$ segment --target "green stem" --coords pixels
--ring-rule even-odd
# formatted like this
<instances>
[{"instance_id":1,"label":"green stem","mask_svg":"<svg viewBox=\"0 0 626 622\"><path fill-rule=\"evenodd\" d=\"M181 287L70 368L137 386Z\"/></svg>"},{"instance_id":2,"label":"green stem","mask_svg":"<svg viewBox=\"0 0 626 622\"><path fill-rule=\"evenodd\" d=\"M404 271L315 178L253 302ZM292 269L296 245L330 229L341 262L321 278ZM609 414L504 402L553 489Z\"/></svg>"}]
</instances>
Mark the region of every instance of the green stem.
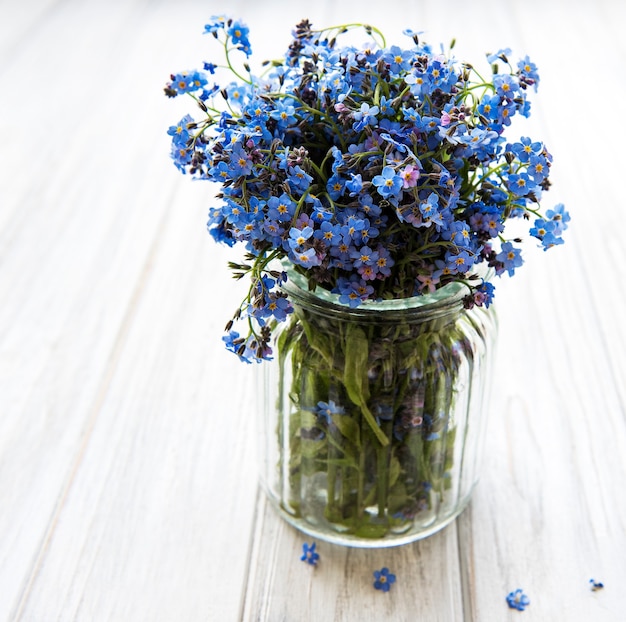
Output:
<instances>
[{"instance_id":1,"label":"green stem","mask_svg":"<svg viewBox=\"0 0 626 622\"><path fill-rule=\"evenodd\" d=\"M338 518L335 514L335 495L337 471L337 467L334 463L329 463L327 473L327 510L328 518L332 521L334 521ZM331 444L329 447L329 457L333 458L338 455Z\"/></svg>"},{"instance_id":2,"label":"green stem","mask_svg":"<svg viewBox=\"0 0 626 622\"><path fill-rule=\"evenodd\" d=\"M366 436L363 424L362 423L361 428L363 443L359 458L357 489L356 510L355 519L356 517L355 527L358 527L363 516L364 510L364 506L363 501L364 497L365 461L367 450Z\"/></svg>"},{"instance_id":3,"label":"green stem","mask_svg":"<svg viewBox=\"0 0 626 622\"><path fill-rule=\"evenodd\" d=\"M374 33L380 37L380 41L378 42L382 48L386 47L386 40L382 32L378 29L368 24L360 23L351 23L342 25L329 27L318 30L312 30L311 32L316 34L329 33L336 31L340 34L352 28L362 28L366 30L375 41L376 39L372 33Z\"/></svg>"},{"instance_id":4,"label":"green stem","mask_svg":"<svg viewBox=\"0 0 626 622\"><path fill-rule=\"evenodd\" d=\"M227 36L224 42L225 58L229 69L237 78L246 83L253 86L253 82L251 78L246 78L239 73L233 66L230 59L230 51L234 48L229 48L228 43L231 37Z\"/></svg>"},{"instance_id":5,"label":"green stem","mask_svg":"<svg viewBox=\"0 0 626 622\"><path fill-rule=\"evenodd\" d=\"M379 446L377 448L377 491L378 513L378 518L383 518L385 515L387 506L387 502L389 470L388 466L389 458L389 447Z\"/></svg>"}]
</instances>

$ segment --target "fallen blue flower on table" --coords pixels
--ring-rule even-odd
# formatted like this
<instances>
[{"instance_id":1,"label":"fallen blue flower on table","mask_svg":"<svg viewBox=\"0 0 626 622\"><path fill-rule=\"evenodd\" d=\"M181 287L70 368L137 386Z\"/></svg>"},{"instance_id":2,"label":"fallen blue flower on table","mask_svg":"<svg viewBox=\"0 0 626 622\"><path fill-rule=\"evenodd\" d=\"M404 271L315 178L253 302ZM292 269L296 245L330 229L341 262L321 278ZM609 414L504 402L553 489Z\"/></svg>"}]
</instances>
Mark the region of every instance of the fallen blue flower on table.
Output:
<instances>
[{"instance_id":1,"label":"fallen blue flower on table","mask_svg":"<svg viewBox=\"0 0 626 622\"><path fill-rule=\"evenodd\" d=\"M510 608L519 610L520 611L524 611L525 607L530 604L530 600L528 596L524 594L521 589L518 589L513 592L509 593L506 599L508 604Z\"/></svg>"},{"instance_id":2,"label":"fallen blue flower on table","mask_svg":"<svg viewBox=\"0 0 626 622\"><path fill-rule=\"evenodd\" d=\"M600 582L596 582L593 578L588 581L591 585L591 589L592 591L596 591L604 588L604 584Z\"/></svg>"},{"instance_id":3,"label":"fallen blue flower on table","mask_svg":"<svg viewBox=\"0 0 626 622\"><path fill-rule=\"evenodd\" d=\"M315 550L316 548L316 544L314 541L310 546L306 541L303 545L303 554L300 559L307 562L308 564L316 566L320 556Z\"/></svg>"},{"instance_id":4,"label":"fallen blue flower on table","mask_svg":"<svg viewBox=\"0 0 626 622\"><path fill-rule=\"evenodd\" d=\"M383 567L380 571L376 570L373 574L375 579L374 584L374 588L386 592L390 590L391 585L395 582L396 578L395 575L390 573L388 567Z\"/></svg>"}]
</instances>

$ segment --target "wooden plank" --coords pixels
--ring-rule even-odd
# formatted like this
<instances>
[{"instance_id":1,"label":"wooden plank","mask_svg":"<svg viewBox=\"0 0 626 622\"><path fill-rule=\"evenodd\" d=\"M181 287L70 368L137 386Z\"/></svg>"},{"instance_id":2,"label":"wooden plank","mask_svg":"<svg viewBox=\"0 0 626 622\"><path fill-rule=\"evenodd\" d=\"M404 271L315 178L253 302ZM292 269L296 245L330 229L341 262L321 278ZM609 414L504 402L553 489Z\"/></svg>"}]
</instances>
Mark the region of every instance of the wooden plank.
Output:
<instances>
[{"instance_id":1,"label":"wooden plank","mask_svg":"<svg viewBox=\"0 0 626 622\"><path fill-rule=\"evenodd\" d=\"M555 155L553 200L565 200L575 220L565 246L542 257L532 256L518 277L499 292L501 315L500 363L497 374L498 394L487 451L488 467L469 514L460 523L460 548L471 599L470 620L489 620L495 604L509 591L522 586L533 601L526 613L532 620L596 620L615 622L622 619L617 591L590 592L590 577L615 586L624 582L626 542L624 487L626 480L626 448L624 331L618 328L625 295L613 284L624 280L623 268L614 262L617 241L614 232L605 227L586 227L592 203L605 212L607 220L623 218L623 204L610 186L597 187L593 182L616 166L610 155L600 163L591 152L582 153L579 138L580 109L567 105L566 94L576 77L592 72L600 85L609 83L615 71L621 43L607 38L607 5L590 12L582 4L562 5L552 3L542 9L542 20L535 21L530 10L516 9L515 25L529 53L544 70L540 88L541 106L534 117L538 135L543 136ZM582 31L589 47L604 47L608 61L601 68L590 58L566 57L578 45ZM568 26L555 31L566 10ZM585 175L578 174L584 160ZM622 84L616 97L624 95Z\"/></svg>"},{"instance_id":2,"label":"wooden plank","mask_svg":"<svg viewBox=\"0 0 626 622\"><path fill-rule=\"evenodd\" d=\"M207 235L199 228L193 206L200 206L195 193L179 193L151 259L149 272L144 275L144 292L137 305L96 423L67 493L54 530L41 556L22 604L21 619L131 620L144 621L236 619L239 613L257 485L257 472L254 456L252 376L221 345L217 315L234 306L233 296L215 294L227 285L211 268L225 257L219 252L207 253Z\"/></svg>"},{"instance_id":3,"label":"wooden plank","mask_svg":"<svg viewBox=\"0 0 626 622\"><path fill-rule=\"evenodd\" d=\"M58 0L32 0L28 3L15 3L10 0L3 0L0 4L0 12L3 16L0 26L0 61L6 62L16 55L24 44L29 45L28 40L37 37L39 28L43 25L58 4Z\"/></svg>"},{"instance_id":4,"label":"wooden plank","mask_svg":"<svg viewBox=\"0 0 626 622\"><path fill-rule=\"evenodd\" d=\"M489 620L495 604L510 590L522 586L533 600L533 619L539 620L565 619L616 622L622 618L616 592L590 593L588 582L591 577L616 586L626 579L623 561L626 544L624 485L626 481L626 433L623 392L625 366L623 350L612 347L604 332L619 319L608 317L600 296L595 303L558 277L569 269L584 275L580 236L572 232L562 253L549 258L555 268L544 273L536 264L516 279L521 287L501 293L501 313L500 366L495 378L499 389L486 450L487 468L473 501L471 514L461 521L460 549L472 599L471 620Z\"/></svg>"},{"instance_id":5,"label":"wooden plank","mask_svg":"<svg viewBox=\"0 0 626 622\"><path fill-rule=\"evenodd\" d=\"M4 123L12 122L1 148L3 201L0 247L0 325L0 388L2 416L0 420L0 488L2 496L0 556L1 620L18 610L39 565L100 410L136 306L148 258L170 202L163 185L153 179L179 179L167 160L168 140L164 133L173 114L159 90L167 75L166 63L178 59L176 51L163 44L164 23L158 20L151 30L141 24L145 5L125 3L116 7L85 7L76 2L51 15L37 39L31 40L13 64L6 64L1 75L15 86L2 100L11 115L0 115ZM19 112L25 119L34 120L28 140L23 126L15 124ZM35 72L38 93L50 94L44 99L23 96L32 90ZM153 95L158 102L146 116L144 99ZM196 223L201 234L205 217L203 213ZM113 63L112 45L119 55ZM70 47L58 46L59 40L68 42ZM154 63L144 63L148 52Z\"/></svg>"},{"instance_id":6,"label":"wooden plank","mask_svg":"<svg viewBox=\"0 0 626 622\"><path fill-rule=\"evenodd\" d=\"M261 495L251 558L250 575L242 620L255 622L300 620L304 622L322 622L328 620L359 620L373 622L386 619L402 622L422 619L437 622L453 622L463 620L463 608L461 600L456 528L454 524L428 539L409 545L384 549L362 549L345 547L317 541L316 549L320 554L319 566L313 567L300 560L303 542L312 543L311 539L283 521ZM387 594L373 588L373 572L385 566L396 575L396 582Z\"/></svg>"},{"instance_id":7,"label":"wooden plank","mask_svg":"<svg viewBox=\"0 0 626 622\"><path fill-rule=\"evenodd\" d=\"M175 109L158 93L178 55L162 45L163 31L170 30L176 7L166 7L131 33L134 39L124 55L125 70L101 107L97 125L81 124L83 148L94 138L101 148L82 187L71 183L74 194L59 225L70 225L52 247L62 257L51 260L41 279L76 256L84 260L67 268L62 281L69 288L58 325L61 371L42 353L43 386L29 387L27 377L20 376L13 403L16 448L31 442L40 459L9 453L5 477L23 474L14 491L10 521L20 520L21 503L37 520L12 526L24 559L18 567L9 548L2 585L20 593L10 617L27 620L62 619L187 619L206 614L227 620L236 615L247 556L247 544L256 480L249 427L240 428L249 406L244 380L236 394L214 369L241 371L240 363L221 349L220 332L226 318L209 285L217 262L229 283L213 282L218 291L231 289L223 255L206 253L210 241L205 231L207 187L195 186L177 196L180 206L173 203L174 187L182 181L168 160L167 125L177 119ZM55 416L66 439L48 428L29 438L17 420L20 412L32 413L36 397ZM34 297L31 322L20 320L21 332L8 340L14 349L24 348L24 331L41 316L42 304L50 294L49 288ZM19 252L27 250L24 237L43 238L44 229L29 233L15 225L18 237L7 260L17 262ZM98 15L70 11L68 29L84 30L88 19ZM88 173L77 149L63 164ZM159 103L146 115L144 98L153 91ZM124 597L110 598L125 586L135 587ZM225 596L222 581L233 585L234 597ZM230 555L236 560L225 568L217 561ZM59 119L57 129L72 116L72 107ZM130 136L141 149L124 150ZM39 328L49 338L54 331L47 323ZM25 374L38 369L31 363L25 366ZM147 54L153 63L149 70L144 66ZM231 461L244 465L241 469L230 468ZM125 107L111 104L129 99ZM111 25L121 17L112 13ZM101 22L103 37L109 26ZM244 526L231 519L239 516Z\"/></svg>"}]
</instances>

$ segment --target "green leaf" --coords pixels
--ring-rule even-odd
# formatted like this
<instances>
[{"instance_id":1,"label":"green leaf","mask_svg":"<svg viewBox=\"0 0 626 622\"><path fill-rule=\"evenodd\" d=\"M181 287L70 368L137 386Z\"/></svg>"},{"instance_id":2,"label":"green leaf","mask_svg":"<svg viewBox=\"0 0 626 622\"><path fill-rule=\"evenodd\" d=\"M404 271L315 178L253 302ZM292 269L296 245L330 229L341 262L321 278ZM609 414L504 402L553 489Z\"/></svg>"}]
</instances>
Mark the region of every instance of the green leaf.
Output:
<instances>
[{"instance_id":1,"label":"green leaf","mask_svg":"<svg viewBox=\"0 0 626 622\"><path fill-rule=\"evenodd\" d=\"M346 389L350 398L355 404L359 405L364 402L369 398L369 386L367 374L368 351L369 347L368 341L364 331L354 324L348 324L345 339L345 357L344 378Z\"/></svg>"},{"instance_id":2,"label":"green leaf","mask_svg":"<svg viewBox=\"0 0 626 622\"><path fill-rule=\"evenodd\" d=\"M391 457L389 468L389 487L391 488L397 481L401 472L401 466L398 459L395 455Z\"/></svg>"},{"instance_id":3,"label":"green leaf","mask_svg":"<svg viewBox=\"0 0 626 622\"><path fill-rule=\"evenodd\" d=\"M357 459L355 455L355 452L353 447L347 443L340 443L339 440L335 439L332 434L328 434L326 438L327 438L329 444L344 455L348 459L351 461L351 466L357 467Z\"/></svg>"},{"instance_id":4,"label":"green leaf","mask_svg":"<svg viewBox=\"0 0 626 622\"><path fill-rule=\"evenodd\" d=\"M344 377L344 384L349 397L352 402L359 406L364 417L380 443L384 446L388 445L390 441L378 425L367 405L367 400L369 396L369 382L367 373L368 354L369 346L367 337L364 331L355 324L348 324L344 340L345 354Z\"/></svg>"},{"instance_id":5,"label":"green leaf","mask_svg":"<svg viewBox=\"0 0 626 622\"><path fill-rule=\"evenodd\" d=\"M333 422L344 437L351 441L355 446L360 447L360 428L356 421L347 415L335 414L331 416Z\"/></svg>"},{"instance_id":6,"label":"green leaf","mask_svg":"<svg viewBox=\"0 0 626 622\"><path fill-rule=\"evenodd\" d=\"M325 440L317 440L303 439L301 442L301 452L302 458L315 458L321 451L325 449L327 445Z\"/></svg>"},{"instance_id":7,"label":"green leaf","mask_svg":"<svg viewBox=\"0 0 626 622\"><path fill-rule=\"evenodd\" d=\"M407 493L406 488L403 483L397 483L391 491L388 497L388 512L392 515L402 510L409 502L409 497Z\"/></svg>"},{"instance_id":8,"label":"green leaf","mask_svg":"<svg viewBox=\"0 0 626 622\"><path fill-rule=\"evenodd\" d=\"M324 333L324 331L319 330L315 330L313 323L309 322L306 317L301 317L301 325L306 335L306 339L309 346L321 356L328 368L332 369L333 363L333 350L331 338Z\"/></svg>"},{"instance_id":9,"label":"green leaf","mask_svg":"<svg viewBox=\"0 0 626 622\"><path fill-rule=\"evenodd\" d=\"M309 411L305 410L300 410L300 426L303 428L309 429L317 426L318 422L317 416L313 413Z\"/></svg>"},{"instance_id":10,"label":"green leaf","mask_svg":"<svg viewBox=\"0 0 626 622\"><path fill-rule=\"evenodd\" d=\"M382 537L387 534L388 530L388 526L384 525L364 524L355 531L355 535L365 538L378 538Z\"/></svg>"}]
</instances>

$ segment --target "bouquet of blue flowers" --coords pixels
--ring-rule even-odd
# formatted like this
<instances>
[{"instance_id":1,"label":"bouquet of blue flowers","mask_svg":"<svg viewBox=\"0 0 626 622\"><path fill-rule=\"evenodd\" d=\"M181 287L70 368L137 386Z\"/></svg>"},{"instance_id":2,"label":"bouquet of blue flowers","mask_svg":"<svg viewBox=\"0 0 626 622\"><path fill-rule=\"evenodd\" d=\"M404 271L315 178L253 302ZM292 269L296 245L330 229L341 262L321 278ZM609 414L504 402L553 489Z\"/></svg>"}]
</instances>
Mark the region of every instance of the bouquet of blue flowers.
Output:
<instances>
[{"instance_id":1,"label":"bouquet of blue flowers","mask_svg":"<svg viewBox=\"0 0 626 622\"><path fill-rule=\"evenodd\" d=\"M477 277L475 268L483 262L498 274L513 274L522 263L519 237L505 238L505 223L510 219L528 219L530 233L546 249L561 243L569 217L561 204L541 214L538 201L549 186L548 177L552 159L544 144L526 137L508 143L503 135L515 115L529 116L528 92L540 82L536 67L527 57L512 65L507 49L488 56L490 74L483 78L471 64L459 62L421 41L409 30L410 47L386 46L384 36L372 26L354 24L315 31L307 19L298 24L284 59L267 63L264 75L256 78L245 59L237 70L232 61L235 52L250 57L249 29L243 23L220 16L204 27L222 46L225 64L205 62L202 69L174 74L164 90L168 96L190 95L203 113L198 121L187 115L171 128L173 161L180 170L221 185L220 205L210 210L208 229L217 242L246 245L246 261L231 264L236 277L250 277L250 290L234 317L248 323L247 335L241 336L229 326L226 346L247 361L270 357L270 321L283 321L293 308L280 286L287 276L274 260L281 260L306 277L310 288L322 287L340 295L342 301L354 307L367 300L410 297L431 292L455 280L467 285L466 306L490 304L495 285ZM371 37L371 45L362 49L337 44L341 35L360 27ZM210 79L225 67L232 81L220 85Z\"/></svg>"},{"instance_id":2,"label":"bouquet of blue flowers","mask_svg":"<svg viewBox=\"0 0 626 622\"><path fill-rule=\"evenodd\" d=\"M456 323L435 318L417 326L403 320L366 330L297 305L298 291L324 292L345 309L366 308L373 302L428 296L452 286L463 309L488 308L494 297L494 276L512 275L522 264L520 227L510 235L508 221L520 222L544 250L560 244L570 217L561 204L542 212L540 202L548 187L552 157L543 143L526 137L510 142L503 136L515 116L529 116L528 94L539 85L537 67L526 57L513 64L508 49L487 55L485 76L471 64L455 60L450 50L436 50L409 30L407 47L388 46L382 33L370 25L352 24L317 30L306 19L297 24L284 58L265 62L258 76L247 63L251 53L248 28L240 21L217 16L204 29L222 47L223 62L204 62L203 69L173 74L164 91L169 98L184 94L195 100L201 118L186 116L170 129L173 162L184 173L219 184L218 204L210 209L208 227L215 241L246 247L243 259L229 263L236 279L249 278L249 290L226 327L225 346L247 362L273 358L278 344L280 368L291 367L289 401L278 405L288 419L288 456L281 468L289 472L292 514L300 512L302 480L324 471L328 486L326 518L357 534L378 535L391 525L368 522L365 509L376 504L378 519L386 515L393 525L431 507L434 492L444 496L455 454L454 394L464 357L476 356ZM358 28L369 41L363 48L339 43ZM280 323L286 327L275 341L272 334Z\"/></svg>"}]
</instances>

